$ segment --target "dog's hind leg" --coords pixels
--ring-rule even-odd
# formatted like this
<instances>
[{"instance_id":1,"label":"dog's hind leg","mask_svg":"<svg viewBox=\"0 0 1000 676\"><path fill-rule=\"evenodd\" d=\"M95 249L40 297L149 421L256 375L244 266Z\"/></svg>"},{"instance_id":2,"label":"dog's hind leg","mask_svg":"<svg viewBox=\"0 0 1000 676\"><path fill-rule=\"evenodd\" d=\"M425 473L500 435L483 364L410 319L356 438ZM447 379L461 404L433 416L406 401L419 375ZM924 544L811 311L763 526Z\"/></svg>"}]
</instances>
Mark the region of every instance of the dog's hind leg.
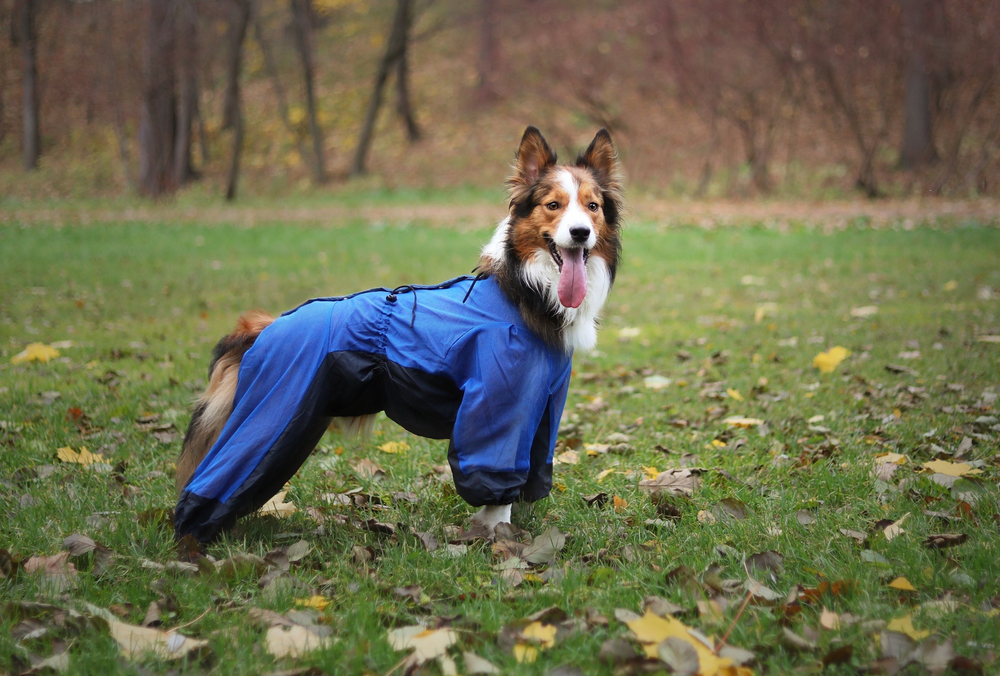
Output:
<instances>
[{"instance_id":1,"label":"dog's hind leg","mask_svg":"<svg viewBox=\"0 0 1000 676\"><path fill-rule=\"evenodd\" d=\"M199 465L217 440L232 411L238 381L239 367L244 354L250 349L261 331L274 321L270 315L259 311L252 311L241 316L234 331L219 341L213 351L213 358L209 371L209 385L196 404L183 444L182 452L176 463L176 489L179 496Z\"/></svg>"}]
</instances>

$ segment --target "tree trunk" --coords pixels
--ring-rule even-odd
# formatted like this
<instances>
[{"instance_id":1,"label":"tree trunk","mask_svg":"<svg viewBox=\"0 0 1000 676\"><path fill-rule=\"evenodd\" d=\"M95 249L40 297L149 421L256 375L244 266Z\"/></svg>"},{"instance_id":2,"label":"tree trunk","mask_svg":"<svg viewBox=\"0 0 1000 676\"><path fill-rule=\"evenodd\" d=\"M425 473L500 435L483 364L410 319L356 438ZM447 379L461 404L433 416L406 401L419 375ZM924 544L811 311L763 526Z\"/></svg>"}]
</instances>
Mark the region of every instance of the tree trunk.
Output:
<instances>
[{"instance_id":1,"label":"tree trunk","mask_svg":"<svg viewBox=\"0 0 1000 676\"><path fill-rule=\"evenodd\" d=\"M231 127L233 131L233 147L225 197L227 201L233 201L236 196L240 164L244 135L244 123L239 86L239 82L242 60L242 51L247 31L251 13L251 0L233 0L233 14L231 50L229 64L230 86L235 93L232 103L233 107L233 116Z\"/></svg>"},{"instance_id":2,"label":"tree trunk","mask_svg":"<svg viewBox=\"0 0 1000 676\"><path fill-rule=\"evenodd\" d=\"M37 62L37 37L35 28L36 0L21 0L20 23L19 37L23 64L22 96L23 104L23 163L26 170L37 169L41 148Z\"/></svg>"},{"instance_id":3,"label":"tree trunk","mask_svg":"<svg viewBox=\"0 0 1000 676\"><path fill-rule=\"evenodd\" d=\"M314 181L318 184L324 184L327 179L325 164L323 137L317 118L314 81L313 39L310 18L310 0L292 0L293 22L296 46L299 54L304 76L308 122L315 156L314 171Z\"/></svg>"},{"instance_id":4,"label":"tree trunk","mask_svg":"<svg viewBox=\"0 0 1000 676\"><path fill-rule=\"evenodd\" d=\"M243 14L250 10L249 5L250 0L233 0L229 3L231 16L228 27L227 34L229 51L226 66L226 88L224 92L222 130L234 128L240 112L240 89L239 80L242 67L242 51L246 33L246 29Z\"/></svg>"},{"instance_id":5,"label":"tree trunk","mask_svg":"<svg viewBox=\"0 0 1000 676\"><path fill-rule=\"evenodd\" d=\"M175 54L174 26L171 8L172 0L148 0L149 12L143 56L143 97L139 126L139 167L138 186L140 193L152 197L157 197L176 188L173 175L173 161L175 121L175 94L174 90Z\"/></svg>"},{"instance_id":6,"label":"tree trunk","mask_svg":"<svg viewBox=\"0 0 1000 676\"><path fill-rule=\"evenodd\" d=\"M178 76L180 95L174 153L173 179L176 184L180 186L198 177L192 166L191 150L193 137L194 121L198 106L197 66L198 62L197 35L198 21L196 6L192 0L179 0L176 5L177 11L177 48Z\"/></svg>"},{"instance_id":7,"label":"tree trunk","mask_svg":"<svg viewBox=\"0 0 1000 676\"><path fill-rule=\"evenodd\" d=\"M357 176L366 173L366 163L379 110L381 106L384 86L391 70L404 53L408 37L409 19L409 0L397 0L397 9L394 16L392 27L386 50L379 64L372 93L359 142L349 176Z\"/></svg>"},{"instance_id":8,"label":"tree trunk","mask_svg":"<svg viewBox=\"0 0 1000 676\"><path fill-rule=\"evenodd\" d=\"M479 0L480 14L479 18L480 28L480 36L477 63L477 84L475 92L475 100L483 105L495 101L498 97L495 84L495 76L497 61L497 49L495 27L499 19L498 14L495 8L496 0Z\"/></svg>"},{"instance_id":9,"label":"tree trunk","mask_svg":"<svg viewBox=\"0 0 1000 676\"><path fill-rule=\"evenodd\" d=\"M397 111L401 118L405 127L408 141L414 143L420 140L421 134L415 118L409 92L408 44L404 41L403 51L397 62L396 82L397 94Z\"/></svg>"},{"instance_id":10,"label":"tree trunk","mask_svg":"<svg viewBox=\"0 0 1000 676\"><path fill-rule=\"evenodd\" d=\"M934 162L939 158L934 144L930 103L930 89L924 54L927 35L927 0L904 0L903 28L905 41L909 47L907 71L905 83L904 111L905 117L903 138L899 159L899 169L910 169Z\"/></svg>"}]
</instances>

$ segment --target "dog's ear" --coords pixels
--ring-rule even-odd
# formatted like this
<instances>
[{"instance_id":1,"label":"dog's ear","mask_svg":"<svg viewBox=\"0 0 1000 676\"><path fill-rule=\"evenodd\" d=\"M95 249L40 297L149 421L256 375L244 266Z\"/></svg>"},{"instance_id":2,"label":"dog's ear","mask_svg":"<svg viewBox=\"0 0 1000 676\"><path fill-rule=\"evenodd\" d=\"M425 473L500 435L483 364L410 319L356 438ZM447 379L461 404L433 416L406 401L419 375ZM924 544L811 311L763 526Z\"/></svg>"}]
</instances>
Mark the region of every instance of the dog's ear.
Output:
<instances>
[{"instance_id":1,"label":"dog's ear","mask_svg":"<svg viewBox=\"0 0 1000 676\"><path fill-rule=\"evenodd\" d=\"M586 150L578 156L576 164L581 167L590 168L596 171L600 177L615 177L617 173L617 154L609 133L606 129L602 128L596 135Z\"/></svg>"},{"instance_id":2,"label":"dog's ear","mask_svg":"<svg viewBox=\"0 0 1000 676\"><path fill-rule=\"evenodd\" d=\"M530 187L537 181L543 170L555 164L557 160L556 154L547 143L538 129L533 126L529 126L524 133L517 152L514 175L509 178L510 187Z\"/></svg>"}]
</instances>

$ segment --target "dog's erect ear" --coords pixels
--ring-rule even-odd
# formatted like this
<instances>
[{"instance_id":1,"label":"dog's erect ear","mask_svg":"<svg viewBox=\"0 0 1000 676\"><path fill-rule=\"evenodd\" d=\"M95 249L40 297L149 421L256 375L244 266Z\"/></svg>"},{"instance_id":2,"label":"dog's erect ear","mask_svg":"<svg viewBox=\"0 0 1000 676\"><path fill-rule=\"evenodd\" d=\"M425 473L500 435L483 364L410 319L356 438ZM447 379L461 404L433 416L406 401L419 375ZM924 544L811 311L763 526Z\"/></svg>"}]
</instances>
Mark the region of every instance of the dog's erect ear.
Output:
<instances>
[{"instance_id":1,"label":"dog's erect ear","mask_svg":"<svg viewBox=\"0 0 1000 676\"><path fill-rule=\"evenodd\" d=\"M597 134L589 146L577 159L576 166L591 168L606 177L612 177L616 175L616 151L608 131L602 128Z\"/></svg>"},{"instance_id":2,"label":"dog's erect ear","mask_svg":"<svg viewBox=\"0 0 1000 676\"><path fill-rule=\"evenodd\" d=\"M543 170L555 164L557 160L556 154L547 143L537 128L530 126L525 130L518 150L516 160L515 174L510 178L510 185L531 186L537 181Z\"/></svg>"}]
</instances>

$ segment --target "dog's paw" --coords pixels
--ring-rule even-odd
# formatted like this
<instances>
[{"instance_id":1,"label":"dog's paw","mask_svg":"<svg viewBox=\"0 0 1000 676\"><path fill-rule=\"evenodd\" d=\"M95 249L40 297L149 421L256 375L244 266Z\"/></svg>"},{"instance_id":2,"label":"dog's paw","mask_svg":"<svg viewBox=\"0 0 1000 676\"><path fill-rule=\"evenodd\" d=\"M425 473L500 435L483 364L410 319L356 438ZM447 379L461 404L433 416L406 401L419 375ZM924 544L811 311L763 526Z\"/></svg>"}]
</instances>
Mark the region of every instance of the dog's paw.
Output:
<instances>
[{"instance_id":1,"label":"dog's paw","mask_svg":"<svg viewBox=\"0 0 1000 676\"><path fill-rule=\"evenodd\" d=\"M510 523L511 517L511 505L484 506L472 516L472 520L475 525L479 525L491 531L500 523Z\"/></svg>"}]
</instances>

